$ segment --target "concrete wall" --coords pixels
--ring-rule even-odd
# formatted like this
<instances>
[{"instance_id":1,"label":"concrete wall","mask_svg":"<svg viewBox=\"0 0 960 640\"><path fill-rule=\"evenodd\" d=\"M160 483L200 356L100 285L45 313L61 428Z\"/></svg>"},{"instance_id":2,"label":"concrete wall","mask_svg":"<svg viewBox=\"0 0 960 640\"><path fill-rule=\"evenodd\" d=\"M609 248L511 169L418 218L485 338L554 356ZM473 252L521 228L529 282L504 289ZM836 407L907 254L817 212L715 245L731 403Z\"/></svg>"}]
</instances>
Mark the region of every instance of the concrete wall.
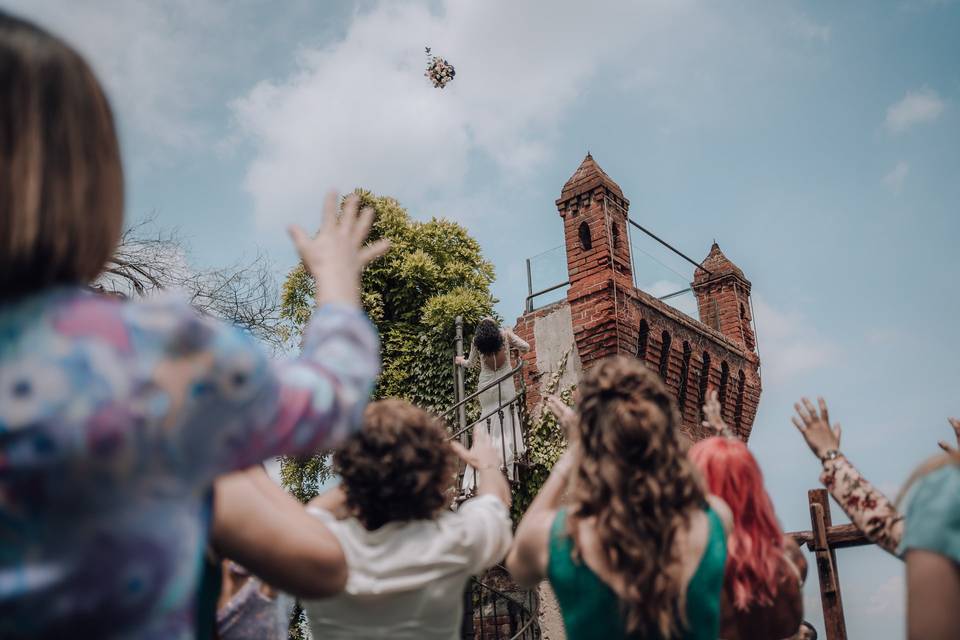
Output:
<instances>
[{"instance_id":1,"label":"concrete wall","mask_svg":"<svg viewBox=\"0 0 960 640\"><path fill-rule=\"evenodd\" d=\"M530 343L531 350L525 354L524 380L527 386L527 408L535 418L539 414L542 398L542 387L549 382L564 354L570 351L564 372L560 380L559 390L575 385L580 378L583 370L574 338L570 305L564 300L521 317L514 329L518 336Z\"/></svg>"}]
</instances>

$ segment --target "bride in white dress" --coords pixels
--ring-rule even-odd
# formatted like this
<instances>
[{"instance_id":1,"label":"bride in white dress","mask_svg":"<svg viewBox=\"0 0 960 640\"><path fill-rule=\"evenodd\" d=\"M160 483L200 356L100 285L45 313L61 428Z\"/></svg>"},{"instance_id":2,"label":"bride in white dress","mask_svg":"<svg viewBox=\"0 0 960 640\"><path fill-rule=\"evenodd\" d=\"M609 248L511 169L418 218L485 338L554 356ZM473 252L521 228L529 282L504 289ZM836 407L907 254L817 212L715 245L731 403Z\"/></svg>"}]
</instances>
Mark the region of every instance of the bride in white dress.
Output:
<instances>
[{"instance_id":1,"label":"bride in white dress","mask_svg":"<svg viewBox=\"0 0 960 640\"><path fill-rule=\"evenodd\" d=\"M525 452L517 406L508 404L517 397L513 376L509 376L479 394L478 398L481 405L481 424L485 427L487 421L483 417L489 415L491 440L501 455L501 464L505 468L509 478L513 480L516 459ZM494 319L488 317L481 320L476 328L468 359L458 355L455 360L456 364L467 367L480 366L478 389L483 388L512 370L514 366L509 355L512 347L523 353L529 350L529 344L518 337L509 328L500 328ZM466 494L473 490L475 481L473 469L468 467L464 475L462 489ZM496 410L502 406L502 417Z\"/></svg>"}]
</instances>

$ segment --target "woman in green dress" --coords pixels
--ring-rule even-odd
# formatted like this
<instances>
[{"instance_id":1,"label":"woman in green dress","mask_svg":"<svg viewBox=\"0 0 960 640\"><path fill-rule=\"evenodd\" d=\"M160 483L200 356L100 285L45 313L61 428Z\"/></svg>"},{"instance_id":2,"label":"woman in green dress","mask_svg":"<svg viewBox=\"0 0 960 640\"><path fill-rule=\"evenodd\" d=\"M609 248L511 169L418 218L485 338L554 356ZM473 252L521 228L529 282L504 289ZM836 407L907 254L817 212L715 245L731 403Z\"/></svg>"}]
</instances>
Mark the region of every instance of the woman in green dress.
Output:
<instances>
[{"instance_id":1,"label":"woman in green dress","mask_svg":"<svg viewBox=\"0 0 960 640\"><path fill-rule=\"evenodd\" d=\"M731 515L723 501L706 494L698 475L680 446L679 432L680 419L673 400L658 377L636 360L619 357L605 360L591 369L580 383L579 411L574 413L556 398L547 403L568 430L569 447L518 527L506 566L520 584L532 586L548 578L558 600L569 640L635 638L666 640L716 640L719 634L720 601Z\"/></svg>"}]
</instances>

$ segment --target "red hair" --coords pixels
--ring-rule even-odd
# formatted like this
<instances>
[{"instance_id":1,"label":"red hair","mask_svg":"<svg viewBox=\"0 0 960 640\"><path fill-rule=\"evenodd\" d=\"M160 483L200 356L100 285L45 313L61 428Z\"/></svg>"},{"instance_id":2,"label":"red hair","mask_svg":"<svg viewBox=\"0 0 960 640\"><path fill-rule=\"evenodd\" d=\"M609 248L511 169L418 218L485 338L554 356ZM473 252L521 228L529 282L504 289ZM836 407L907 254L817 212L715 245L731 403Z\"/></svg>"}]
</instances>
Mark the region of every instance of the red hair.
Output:
<instances>
[{"instance_id":1,"label":"red hair","mask_svg":"<svg viewBox=\"0 0 960 640\"><path fill-rule=\"evenodd\" d=\"M689 451L689 457L704 476L709 492L723 499L729 506L733 514L734 528L728 540L728 555L725 573L725 588L736 609L743 611L749 609L754 603L764 606L772 605L782 577L781 564L784 557L783 535L770 498L764 487L762 473L754 457L742 441L723 437L713 437L698 442Z\"/></svg>"}]
</instances>

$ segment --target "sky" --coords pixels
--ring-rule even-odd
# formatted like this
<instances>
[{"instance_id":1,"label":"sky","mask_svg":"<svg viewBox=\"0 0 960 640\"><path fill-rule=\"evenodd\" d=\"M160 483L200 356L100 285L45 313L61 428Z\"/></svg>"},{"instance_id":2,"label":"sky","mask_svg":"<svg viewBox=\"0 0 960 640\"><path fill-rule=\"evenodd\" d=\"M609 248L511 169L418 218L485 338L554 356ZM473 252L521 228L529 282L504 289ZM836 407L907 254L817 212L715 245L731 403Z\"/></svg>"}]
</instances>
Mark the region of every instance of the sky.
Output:
<instances>
[{"instance_id":1,"label":"sky","mask_svg":"<svg viewBox=\"0 0 960 640\"><path fill-rule=\"evenodd\" d=\"M521 315L526 288L525 258L532 257L536 288L566 280L561 226L553 201L588 150L630 199L630 216L699 261L714 239L751 280L764 387L751 442L786 530L809 528L806 491L817 486L818 464L790 423L791 405L803 395L823 394L844 431L842 448L870 479L892 497L913 468L952 436L946 418L960 413L957 336L960 210L960 2L945 0L870 2L541 1L467 0L327 2L247 0L108 1L19 0L0 3L64 36L88 57L105 84L118 115L127 175L127 216L130 223L155 213L157 225L180 229L199 265L225 265L266 252L281 275L296 262L284 230L291 221L314 227L325 190L361 187L398 198L418 219L444 216L467 226L497 269L498 312L508 320ZM903 566L874 547L838 552L849 637L903 637ZM633 236L637 284L660 295L687 286L693 268L645 238ZM426 45L455 65L458 75L446 89L435 89L423 78ZM815 573L806 589L807 616L822 630Z\"/></svg>"}]
</instances>

